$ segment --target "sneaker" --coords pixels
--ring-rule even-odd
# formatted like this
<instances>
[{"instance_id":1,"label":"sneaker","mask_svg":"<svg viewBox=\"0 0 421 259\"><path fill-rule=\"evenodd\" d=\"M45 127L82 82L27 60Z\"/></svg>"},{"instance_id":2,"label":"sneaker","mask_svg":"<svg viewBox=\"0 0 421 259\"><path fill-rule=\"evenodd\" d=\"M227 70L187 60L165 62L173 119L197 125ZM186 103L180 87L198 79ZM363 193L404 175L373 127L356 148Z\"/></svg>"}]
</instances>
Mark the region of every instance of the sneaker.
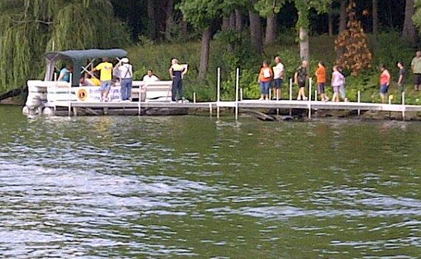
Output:
<instances>
[{"instance_id":1,"label":"sneaker","mask_svg":"<svg viewBox=\"0 0 421 259\"><path fill-rule=\"evenodd\" d=\"M263 101L265 99L261 98L260 97L259 101Z\"/></svg>"},{"instance_id":2,"label":"sneaker","mask_svg":"<svg viewBox=\"0 0 421 259\"><path fill-rule=\"evenodd\" d=\"M297 101L301 101L301 98L299 97L297 97Z\"/></svg>"},{"instance_id":3,"label":"sneaker","mask_svg":"<svg viewBox=\"0 0 421 259\"><path fill-rule=\"evenodd\" d=\"M308 99L308 97L304 97L304 101L307 101Z\"/></svg>"}]
</instances>

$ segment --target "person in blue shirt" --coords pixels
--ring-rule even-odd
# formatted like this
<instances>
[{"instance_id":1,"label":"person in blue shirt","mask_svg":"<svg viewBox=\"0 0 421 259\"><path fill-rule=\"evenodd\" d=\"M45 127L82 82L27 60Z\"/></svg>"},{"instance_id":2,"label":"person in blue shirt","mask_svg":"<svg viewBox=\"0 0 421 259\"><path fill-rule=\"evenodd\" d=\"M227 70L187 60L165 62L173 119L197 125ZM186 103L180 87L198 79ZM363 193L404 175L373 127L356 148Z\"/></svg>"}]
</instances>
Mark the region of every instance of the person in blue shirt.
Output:
<instances>
[{"instance_id":1,"label":"person in blue shirt","mask_svg":"<svg viewBox=\"0 0 421 259\"><path fill-rule=\"evenodd\" d=\"M61 81L70 82L70 76L73 70L73 67L69 65L65 67L66 68L61 69L59 76L58 81Z\"/></svg>"}]
</instances>

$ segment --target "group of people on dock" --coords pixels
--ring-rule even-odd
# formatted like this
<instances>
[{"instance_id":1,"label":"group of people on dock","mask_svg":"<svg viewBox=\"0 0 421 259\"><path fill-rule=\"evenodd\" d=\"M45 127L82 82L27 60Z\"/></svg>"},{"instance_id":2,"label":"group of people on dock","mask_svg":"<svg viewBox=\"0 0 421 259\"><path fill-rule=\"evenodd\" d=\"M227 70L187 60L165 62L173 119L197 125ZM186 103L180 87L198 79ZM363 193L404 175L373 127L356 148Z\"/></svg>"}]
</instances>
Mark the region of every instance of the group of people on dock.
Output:
<instances>
[{"instance_id":1,"label":"group of people on dock","mask_svg":"<svg viewBox=\"0 0 421 259\"><path fill-rule=\"evenodd\" d=\"M275 65L271 68L268 61L264 61L260 70L258 81L260 85L260 100L269 100L271 88L273 92L272 100L281 100L281 90L284 84L285 72L285 67L282 62L281 58L278 56L274 58ZM331 85L333 94L332 99L333 102L348 101L346 90L346 77L342 66L336 65L332 69ZM306 86L309 79L309 62L304 60L300 66L295 71L292 81L298 88L298 92L296 100L308 100L306 93ZM330 100L326 92L327 82L327 70L323 61L319 61L314 75L317 80L317 92L321 101L326 102ZM388 94L391 83L391 74L384 64L380 66L379 93L383 103L387 103ZM414 87L415 91L421 91L421 51L417 51L411 63L411 67L414 77ZM399 72L397 83L400 92L404 92L408 74L403 62L399 61L397 65Z\"/></svg>"},{"instance_id":2,"label":"group of people on dock","mask_svg":"<svg viewBox=\"0 0 421 259\"><path fill-rule=\"evenodd\" d=\"M90 71L85 71L80 83L83 86L100 86L101 95L100 102L109 102L109 95L111 88L117 81L120 82L120 98L122 102L130 102L132 93L133 81L133 68L128 58L122 58L115 66L110 62L108 58L102 58L102 62L97 65ZM187 71L187 66L180 65L178 60L174 58L171 61L171 66L169 69L169 73L172 80L172 102L184 102L185 100L183 90L183 78ZM68 65L60 70L58 81L63 81L70 82L73 69L72 65ZM160 81L151 68L143 78L143 83L148 83ZM99 72L99 80L97 75Z\"/></svg>"}]
</instances>

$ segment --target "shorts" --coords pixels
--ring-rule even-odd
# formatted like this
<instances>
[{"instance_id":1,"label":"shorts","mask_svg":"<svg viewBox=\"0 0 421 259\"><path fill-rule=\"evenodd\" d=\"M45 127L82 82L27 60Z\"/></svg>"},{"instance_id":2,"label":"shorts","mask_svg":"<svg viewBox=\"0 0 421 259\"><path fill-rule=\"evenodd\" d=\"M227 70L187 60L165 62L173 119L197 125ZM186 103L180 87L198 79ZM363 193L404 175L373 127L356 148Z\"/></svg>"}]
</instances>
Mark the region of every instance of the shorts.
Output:
<instances>
[{"instance_id":1,"label":"shorts","mask_svg":"<svg viewBox=\"0 0 421 259\"><path fill-rule=\"evenodd\" d=\"M386 94L388 91L389 86L387 85L381 85L380 90L380 94Z\"/></svg>"},{"instance_id":2,"label":"shorts","mask_svg":"<svg viewBox=\"0 0 421 259\"><path fill-rule=\"evenodd\" d=\"M325 83L319 83L318 86L318 93L320 94L324 94L325 92Z\"/></svg>"},{"instance_id":3,"label":"shorts","mask_svg":"<svg viewBox=\"0 0 421 259\"><path fill-rule=\"evenodd\" d=\"M261 94L265 94L265 95L269 94L270 82L270 81L266 82L260 82L260 86Z\"/></svg>"},{"instance_id":4,"label":"shorts","mask_svg":"<svg viewBox=\"0 0 421 259\"><path fill-rule=\"evenodd\" d=\"M304 81L298 81L298 84L299 88L305 87L306 86L306 82Z\"/></svg>"},{"instance_id":5,"label":"shorts","mask_svg":"<svg viewBox=\"0 0 421 259\"><path fill-rule=\"evenodd\" d=\"M277 89L283 88L282 87L283 83L283 79L279 78L280 79L274 79L274 83L273 87Z\"/></svg>"},{"instance_id":6,"label":"shorts","mask_svg":"<svg viewBox=\"0 0 421 259\"><path fill-rule=\"evenodd\" d=\"M109 81L101 81L100 91L109 91L111 88L111 80Z\"/></svg>"},{"instance_id":7,"label":"shorts","mask_svg":"<svg viewBox=\"0 0 421 259\"><path fill-rule=\"evenodd\" d=\"M417 85L421 85L421 74L414 74L414 84Z\"/></svg>"},{"instance_id":8,"label":"shorts","mask_svg":"<svg viewBox=\"0 0 421 259\"><path fill-rule=\"evenodd\" d=\"M332 86L333 88L334 93L339 93L339 90L340 86Z\"/></svg>"}]
</instances>

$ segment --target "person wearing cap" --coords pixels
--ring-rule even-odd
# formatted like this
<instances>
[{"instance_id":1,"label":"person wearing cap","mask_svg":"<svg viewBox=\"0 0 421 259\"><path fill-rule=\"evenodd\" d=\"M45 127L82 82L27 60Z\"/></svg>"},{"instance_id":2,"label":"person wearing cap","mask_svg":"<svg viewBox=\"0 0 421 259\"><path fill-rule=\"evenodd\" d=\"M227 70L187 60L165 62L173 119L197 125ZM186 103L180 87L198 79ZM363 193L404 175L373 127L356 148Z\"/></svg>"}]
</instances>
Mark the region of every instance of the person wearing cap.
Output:
<instances>
[{"instance_id":1,"label":"person wearing cap","mask_svg":"<svg viewBox=\"0 0 421 259\"><path fill-rule=\"evenodd\" d=\"M131 64L129 64L129 59L127 58L122 58L118 65L117 64L118 73L120 77L120 82L121 88L120 93L121 91L121 100L125 102L126 102L130 101L132 92L133 76L133 69Z\"/></svg>"},{"instance_id":2,"label":"person wearing cap","mask_svg":"<svg viewBox=\"0 0 421 259\"><path fill-rule=\"evenodd\" d=\"M187 72L187 68L181 65L180 65L178 60L176 59L172 59L171 66L169 70L169 72L173 82L172 85L172 102L180 101L182 102L184 101L183 88L183 77Z\"/></svg>"}]
</instances>

